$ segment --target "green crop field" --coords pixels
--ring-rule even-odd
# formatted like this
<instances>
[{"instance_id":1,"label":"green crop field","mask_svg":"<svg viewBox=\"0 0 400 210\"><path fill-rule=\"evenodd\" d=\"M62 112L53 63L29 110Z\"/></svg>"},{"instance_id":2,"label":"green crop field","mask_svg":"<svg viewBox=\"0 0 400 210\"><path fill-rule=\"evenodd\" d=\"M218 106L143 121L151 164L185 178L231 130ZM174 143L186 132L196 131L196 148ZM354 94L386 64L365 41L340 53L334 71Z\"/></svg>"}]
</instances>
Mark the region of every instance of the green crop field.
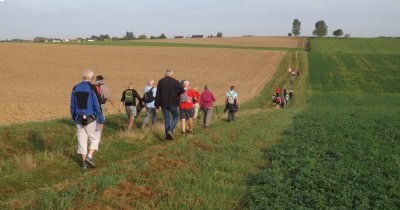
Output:
<instances>
[{"instance_id":1,"label":"green crop field","mask_svg":"<svg viewBox=\"0 0 400 210\"><path fill-rule=\"evenodd\" d=\"M211 129L203 130L197 122L194 135L184 136L179 134L173 142L163 142L162 123L151 129L136 129L131 135L123 131L126 122L125 115L108 115L99 153L95 156L99 168L83 171L79 170L79 158L75 153L76 140L73 122L69 119L0 126L0 209L230 209L400 209L400 94L399 90L400 76L400 40L388 39L311 39L311 52L305 52L295 48L289 49L278 70L259 95L242 106L235 123L227 123L219 106L219 119L216 111ZM279 110L271 107L271 92L278 86L288 86L287 66L298 62L301 74L294 84L295 95L287 110ZM209 47L203 45L177 44L165 44L165 47ZM119 41L119 45L128 46L132 44ZM250 46L248 50L262 50Z\"/></svg>"},{"instance_id":2,"label":"green crop field","mask_svg":"<svg viewBox=\"0 0 400 210\"><path fill-rule=\"evenodd\" d=\"M311 91L304 111L296 116L292 126L286 130L280 141L266 152L268 161L265 169L251 180L251 191L248 205L248 209L396 209L400 209L400 91L400 40L382 39L314 39L311 43L312 49L308 56L310 68L310 79Z\"/></svg>"}]
</instances>

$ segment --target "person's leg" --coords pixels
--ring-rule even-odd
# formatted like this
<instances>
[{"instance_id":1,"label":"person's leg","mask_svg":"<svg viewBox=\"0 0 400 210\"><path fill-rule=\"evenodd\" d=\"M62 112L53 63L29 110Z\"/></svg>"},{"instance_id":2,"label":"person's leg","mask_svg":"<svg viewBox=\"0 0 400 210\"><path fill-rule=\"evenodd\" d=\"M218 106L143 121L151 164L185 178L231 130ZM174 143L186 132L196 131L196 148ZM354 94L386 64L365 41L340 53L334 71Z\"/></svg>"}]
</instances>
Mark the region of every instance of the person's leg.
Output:
<instances>
[{"instance_id":1,"label":"person's leg","mask_svg":"<svg viewBox=\"0 0 400 210\"><path fill-rule=\"evenodd\" d=\"M198 115L199 109L199 105L200 107L199 103L195 103L197 104L194 104L194 114L193 119L196 119Z\"/></svg>"},{"instance_id":2,"label":"person's leg","mask_svg":"<svg viewBox=\"0 0 400 210\"><path fill-rule=\"evenodd\" d=\"M188 132L191 133L193 132L193 118L189 118L188 121Z\"/></svg>"},{"instance_id":3,"label":"person's leg","mask_svg":"<svg viewBox=\"0 0 400 210\"><path fill-rule=\"evenodd\" d=\"M235 113L237 112L233 111L232 112L232 121L235 121Z\"/></svg>"},{"instance_id":4,"label":"person's leg","mask_svg":"<svg viewBox=\"0 0 400 210\"><path fill-rule=\"evenodd\" d=\"M232 111L228 111L228 121L230 122L232 119Z\"/></svg>"},{"instance_id":5,"label":"person's leg","mask_svg":"<svg viewBox=\"0 0 400 210\"><path fill-rule=\"evenodd\" d=\"M134 115L131 115L129 118L128 127L128 131L131 131L132 127L134 123L134 119L135 119Z\"/></svg>"},{"instance_id":6,"label":"person's leg","mask_svg":"<svg viewBox=\"0 0 400 210\"><path fill-rule=\"evenodd\" d=\"M205 126L208 127L209 127L210 123L211 123L212 117L213 108L208 108L207 110L206 108L207 114L205 115L207 115L205 119Z\"/></svg>"},{"instance_id":7,"label":"person's leg","mask_svg":"<svg viewBox=\"0 0 400 210\"><path fill-rule=\"evenodd\" d=\"M163 115L165 124L165 132L166 136L168 136L167 134L168 132L171 128L171 119L170 112L168 108L164 108L163 106L162 111Z\"/></svg>"},{"instance_id":8,"label":"person's leg","mask_svg":"<svg viewBox=\"0 0 400 210\"><path fill-rule=\"evenodd\" d=\"M186 133L186 119L184 118L182 119L181 120L181 124L182 132L185 133Z\"/></svg>"},{"instance_id":9,"label":"person's leg","mask_svg":"<svg viewBox=\"0 0 400 210\"><path fill-rule=\"evenodd\" d=\"M157 121L157 110L154 108L151 109L152 117L152 124L155 125Z\"/></svg>"},{"instance_id":10,"label":"person's leg","mask_svg":"<svg viewBox=\"0 0 400 210\"><path fill-rule=\"evenodd\" d=\"M203 126L206 127L206 123L207 113L207 109L205 108L202 109L203 113Z\"/></svg>"},{"instance_id":11,"label":"person's leg","mask_svg":"<svg viewBox=\"0 0 400 210\"><path fill-rule=\"evenodd\" d=\"M152 113L152 109L150 108L146 108L146 114L143 120L143 126L148 125L149 123L150 118Z\"/></svg>"},{"instance_id":12,"label":"person's leg","mask_svg":"<svg viewBox=\"0 0 400 210\"><path fill-rule=\"evenodd\" d=\"M172 116L172 120L170 129L171 131L172 132L173 132L177 124L179 117L178 107L173 107L171 108L170 108Z\"/></svg>"},{"instance_id":13,"label":"person's leg","mask_svg":"<svg viewBox=\"0 0 400 210\"><path fill-rule=\"evenodd\" d=\"M89 148L89 152L87 156L86 160L91 166L95 167L95 165L93 159L94 152L97 151L100 143L101 135L101 130L96 121L91 123L85 127L89 140L90 144Z\"/></svg>"},{"instance_id":14,"label":"person's leg","mask_svg":"<svg viewBox=\"0 0 400 210\"><path fill-rule=\"evenodd\" d=\"M78 125L77 123L77 130L78 148L77 153L82 155L82 162L84 163L86 159L87 151L88 137L86 133L85 129L82 125Z\"/></svg>"}]
</instances>

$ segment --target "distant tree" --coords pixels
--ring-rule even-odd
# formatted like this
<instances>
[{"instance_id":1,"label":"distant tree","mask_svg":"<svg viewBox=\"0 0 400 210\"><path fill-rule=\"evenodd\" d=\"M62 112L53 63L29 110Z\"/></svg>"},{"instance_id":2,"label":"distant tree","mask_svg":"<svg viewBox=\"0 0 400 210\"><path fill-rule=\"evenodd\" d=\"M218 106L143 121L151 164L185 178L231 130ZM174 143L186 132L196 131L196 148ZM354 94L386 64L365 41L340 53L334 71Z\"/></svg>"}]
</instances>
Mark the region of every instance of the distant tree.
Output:
<instances>
[{"instance_id":1,"label":"distant tree","mask_svg":"<svg viewBox=\"0 0 400 210\"><path fill-rule=\"evenodd\" d=\"M145 34L143 34L141 35L136 39L142 40L140 39L147 39L147 36Z\"/></svg>"},{"instance_id":2,"label":"distant tree","mask_svg":"<svg viewBox=\"0 0 400 210\"><path fill-rule=\"evenodd\" d=\"M134 32L131 32L127 31L125 36L122 38L125 40L134 40L135 38L134 34L132 33Z\"/></svg>"},{"instance_id":3,"label":"distant tree","mask_svg":"<svg viewBox=\"0 0 400 210\"><path fill-rule=\"evenodd\" d=\"M292 37L292 33L288 33L288 36L291 37Z\"/></svg>"},{"instance_id":4,"label":"distant tree","mask_svg":"<svg viewBox=\"0 0 400 210\"><path fill-rule=\"evenodd\" d=\"M167 36L163 33L158 37L161 39L167 39Z\"/></svg>"},{"instance_id":5,"label":"distant tree","mask_svg":"<svg viewBox=\"0 0 400 210\"><path fill-rule=\"evenodd\" d=\"M328 27L325 22L326 21L321 20L317 22L316 22L315 26L315 30L313 31L313 35L315 35L319 37L325 36L327 35L327 31Z\"/></svg>"},{"instance_id":6,"label":"distant tree","mask_svg":"<svg viewBox=\"0 0 400 210\"><path fill-rule=\"evenodd\" d=\"M334 31L333 32L333 36L338 37L343 36L343 34L344 34L342 29L338 29Z\"/></svg>"},{"instance_id":7,"label":"distant tree","mask_svg":"<svg viewBox=\"0 0 400 210\"><path fill-rule=\"evenodd\" d=\"M293 35L297 36L300 35L301 26L301 22L297 19L294 19L293 23L292 30Z\"/></svg>"},{"instance_id":8,"label":"distant tree","mask_svg":"<svg viewBox=\"0 0 400 210\"><path fill-rule=\"evenodd\" d=\"M218 37L222 38L223 37L223 33L222 32L218 32L217 34L217 38Z\"/></svg>"},{"instance_id":9,"label":"distant tree","mask_svg":"<svg viewBox=\"0 0 400 210\"><path fill-rule=\"evenodd\" d=\"M152 35L151 34L150 39L158 39L158 37Z\"/></svg>"}]
</instances>

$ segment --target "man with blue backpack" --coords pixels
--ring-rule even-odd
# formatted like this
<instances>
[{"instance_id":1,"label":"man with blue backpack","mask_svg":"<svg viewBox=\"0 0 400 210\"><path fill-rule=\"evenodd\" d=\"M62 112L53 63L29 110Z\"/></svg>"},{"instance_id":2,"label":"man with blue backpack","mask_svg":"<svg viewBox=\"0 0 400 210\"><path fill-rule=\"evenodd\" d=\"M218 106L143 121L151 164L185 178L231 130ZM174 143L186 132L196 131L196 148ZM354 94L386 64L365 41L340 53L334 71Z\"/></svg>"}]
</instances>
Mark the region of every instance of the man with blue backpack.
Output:
<instances>
[{"instance_id":1,"label":"man with blue backpack","mask_svg":"<svg viewBox=\"0 0 400 210\"><path fill-rule=\"evenodd\" d=\"M104 122L104 118L101 112L101 108L97 98L96 92L96 88L91 84L92 79L93 81L94 74L92 70L85 70L82 75L83 80L73 88L71 96L70 108L71 116L75 123L77 128L78 148L77 153L82 155L82 168L85 169L89 166L95 167L95 164L93 160L93 156L99 145L101 137L101 132L102 126Z\"/></svg>"}]
</instances>

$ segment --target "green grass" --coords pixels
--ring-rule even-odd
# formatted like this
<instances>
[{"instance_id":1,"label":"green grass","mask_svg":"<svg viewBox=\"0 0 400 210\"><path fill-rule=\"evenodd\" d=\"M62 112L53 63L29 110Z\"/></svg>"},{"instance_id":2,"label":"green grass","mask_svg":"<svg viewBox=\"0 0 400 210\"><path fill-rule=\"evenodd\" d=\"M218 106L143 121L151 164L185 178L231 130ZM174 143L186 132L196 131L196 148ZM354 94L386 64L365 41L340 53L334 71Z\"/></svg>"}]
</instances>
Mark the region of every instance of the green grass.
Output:
<instances>
[{"instance_id":1,"label":"green grass","mask_svg":"<svg viewBox=\"0 0 400 210\"><path fill-rule=\"evenodd\" d=\"M242 46L230 45L210 44L206 44L184 43L172 43L160 42L126 41L97 41L93 42L80 42L58 43L47 43L53 45L69 45L92 46L116 46L151 47L176 47L199 48L217 48L236 49L259 50L289 50L302 51L304 48L296 48L274 47L258 47Z\"/></svg>"},{"instance_id":2,"label":"green grass","mask_svg":"<svg viewBox=\"0 0 400 210\"><path fill-rule=\"evenodd\" d=\"M265 170L251 180L251 192L246 206L250 209L400 209L400 110L399 112L400 96L398 89L400 81L400 56L399 52L400 44L399 40L374 39L314 39L311 43L312 49L309 55L311 91L304 111L296 116L290 129L286 130L279 143L271 147L266 153L268 160Z\"/></svg>"},{"instance_id":3,"label":"green grass","mask_svg":"<svg viewBox=\"0 0 400 210\"><path fill-rule=\"evenodd\" d=\"M283 131L291 125L294 116L300 112L305 101L306 89L308 85L306 65L307 61L305 52L299 52L300 68L304 68L301 79L296 81L295 88L299 90L289 110L277 110L271 107L271 91L278 85L288 84L286 69L295 52L291 51L283 60L273 80L266 85L259 96L242 106L235 123L227 123L222 112L219 120L215 114L211 129L205 130L197 123L194 136L183 136L178 134L177 139L172 142L163 142L163 133L161 124L152 130L135 130L133 135L126 135L122 130L126 122L124 115L108 116L100 150L95 157L99 167L84 173L79 168L79 157L75 155L74 124L69 119L46 122L21 124L0 127L1 168L0 179L0 208L5 209L43 209L104 208L122 209L126 208L143 209L225 209L240 208L244 206L244 199L248 190L247 179L256 173L265 163L263 150L278 141Z\"/></svg>"}]
</instances>

